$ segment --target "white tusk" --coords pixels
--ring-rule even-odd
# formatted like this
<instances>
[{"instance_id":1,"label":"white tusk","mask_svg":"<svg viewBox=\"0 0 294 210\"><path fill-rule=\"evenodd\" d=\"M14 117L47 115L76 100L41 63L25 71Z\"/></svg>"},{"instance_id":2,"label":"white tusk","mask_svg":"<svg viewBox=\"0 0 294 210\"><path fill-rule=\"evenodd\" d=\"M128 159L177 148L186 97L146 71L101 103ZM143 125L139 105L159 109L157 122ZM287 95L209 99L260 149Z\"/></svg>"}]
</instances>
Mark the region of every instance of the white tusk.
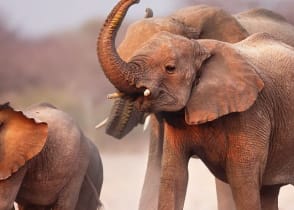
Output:
<instances>
[{"instance_id":1,"label":"white tusk","mask_svg":"<svg viewBox=\"0 0 294 210\"><path fill-rule=\"evenodd\" d=\"M15 201L14 203L14 208L15 210L19 210L18 205Z\"/></svg>"},{"instance_id":2,"label":"white tusk","mask_svg":"<svg viewBox=\"0 0 294 210\"><path fill-rule=\"evenodd\" d=\"M101 122L94 127L97 129L103 127L105 124L106 126L107 120L108 122L108 117L106 118Z\"/></svg>"},{"instance_id":3,"label":"white tusk","mask_svg":"<svg viewBox=\"0 0 294 210\"><path fill-rule=\"evenodd\" d=\"M144 96L149 96L151 93L152 92L148 89L147 88L144 92Z\"/></svg>"},{"instance_id":4,"label":"white tusk","mask_svg":"<svg viewBox=\"0 0 294 210\"><path fill-rule=\"evenodd\" d=\"M124 94L125 93L117 92L116 93L112 93L107 95L107 99L114 99L122 97Z\"/></svg>"},{"instance_id":5,"label":"white tusk","mask_svg":"<svg viewBox=\"0 0 294 210\"><path fill-rule=\"evenodd\" d=\"M148 127L150 123L150 115L148 115L145 120L143 127L143 131L147 130Z\"/></svg>"}]
</instances>

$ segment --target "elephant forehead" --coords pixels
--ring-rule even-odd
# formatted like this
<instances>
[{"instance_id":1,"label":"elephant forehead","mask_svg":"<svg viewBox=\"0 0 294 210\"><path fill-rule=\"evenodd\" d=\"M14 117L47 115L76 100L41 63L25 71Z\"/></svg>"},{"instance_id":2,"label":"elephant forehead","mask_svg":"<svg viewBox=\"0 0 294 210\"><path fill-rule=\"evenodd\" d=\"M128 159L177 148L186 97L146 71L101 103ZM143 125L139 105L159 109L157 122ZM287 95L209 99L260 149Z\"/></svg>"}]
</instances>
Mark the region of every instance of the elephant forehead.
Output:
<instances>
[{"instance_id":1,"label":"elephant forehead","mask_svg":"<svg viewBox=\"0 0 294 210\"><path fill-rule=\"evenodd\" d=\"M157 54L164 55L172 56L172 57L176 58L176 55L185 49L185 51L191 46L189 40L180 36L168 33L169 32L160 32L155 35L148 41L147 41L139 51L141 53L146 55L150 55L157 56Z\"/></svg>"}]
</instances>

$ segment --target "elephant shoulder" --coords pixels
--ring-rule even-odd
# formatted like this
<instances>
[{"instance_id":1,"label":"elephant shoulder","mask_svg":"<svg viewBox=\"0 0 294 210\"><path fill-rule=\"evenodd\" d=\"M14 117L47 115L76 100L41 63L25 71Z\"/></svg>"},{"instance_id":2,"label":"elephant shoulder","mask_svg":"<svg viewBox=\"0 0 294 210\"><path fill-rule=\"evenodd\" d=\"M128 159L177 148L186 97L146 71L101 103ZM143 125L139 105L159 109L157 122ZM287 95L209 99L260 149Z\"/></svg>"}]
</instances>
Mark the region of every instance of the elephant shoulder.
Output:
<instances>
[{"instance_id":1,"label":"elephant shoulder","mask_svg":"<svg viewBox=\"0 0 294 210\"><path fill-rule=\"evenodd\" d=\"M171 17L175 18L192 27L199 27L199 25L204 24L208 19L212 17L215 18L223 19L223 17L231 17L231 15L221 8L207 5L203 4L199 5L197 5L183 8L178 10L173 13L172 13Z\"/></svg>"},{"instance_id":2,"label":"elephant shoulder","mask_svg":"<svg viewBox=\"0 0 294 210\"><path fill-rule=\"evenodd\" d=\"M198 4L200 5L196 5L182 8L178 10L171 14L177 16L181 16L186 17L191 15L195 15L207 13L216 13L221 11L221 12L225 11L218 7L212 6L211 6L204 4Z\"/></svg>"},{"instance_id":3,"label":"elephant shoulder","mask_svg":"<svg viewBox=\"0 0 294 210\"><path fill-rule=\"evenodd\" d=\"M64 111L53 107L41 104L30 107L26 112L25 110L25 114L38 121L46 122L48 126L48 135L46 143L43 150L33 163L38 169L39 166L44 164L43 161L45 159L50 159L46 165L47 169L54 168L62 169L68 171L72 170L72 167L79 164L78 160L79 160L81 155L83 155L85 159L88 159L88 153L89 149L84 139L84 135L78 124L74 118ZM63 174L63 171L59 172Z\"/></svg>"},{"instance_id":4,"label":"elephant shoulder","mask_svg":"<svg viewBox=\"0 0 294 210\"><path fill-rule=\"evenodd\" d=\"M48 125L50 141L59 139L61 143L70 139L72 144L74 144L74 142L79 142L82 134L81 135L81 130L78 125L76 121L67 113L63 111L48 103L41 103L39 104L33 105L27 108L24 112L26 116L34 119L38 122L46 122Z\"/></svg>"},{"instance_id":5,"label":"elephant shoulder","mask_svg":"<svg viewBox=\"0 0 294 210\"><path fill-rule=\"evenodd\" d=\"M181 9L172 14L172 17L183 23L183 24L192 28L198 32L198 36L191 37L194 39L214 39L228 42L233 43L241 40L248 36L247 32L240 24L235 17L225 10L219 7L216 7L204 5L196 5L198 6L193 6Z\"/></svg>"},{"instance_id":6,"label":"elephant shoulder","mask_svg":"<svg viewBox=\"0 0 294 210\"><path fill-rule=\"evenodd\" d=\"M243 49L252 49L252 51L257 51L261 55L260 51L264 51L265 52L261 54L264 55L267 51L267 53L276 54L280 51L283 51L290 56L294 54L294 48L291 46L286 44L279 39L278 39L274 36L266 32L263 32L259 33L255 33L251 35L247 38L236 44L236 46L238 46Z\"/></svg>"},{"instance_id":7,"label":"elephant shoulder","mask_svg":"<svg viewBox=\"0 0 294 210\"><path fill-rule=\"evenodd\" d=\"M281 15L269 10L265 9L254 9L235 15L235 16L239 23L246 29L249 34L252 34L260 32L266 32L270 34L288 44L292 46L294 46L294 26L290 23Z\"/></svg>"},{"instance_id":8,"label":"elephant shoulder","mask_svg":"<svg viewBox=\"0 0 294 210\"><path fill-rule=\"evenodd\" d=\"M292 46L288 45L271 35L267 33L257 33L250 36L246 39L242 41L235 45L241 52L245 57L249 59L251 64L255 65L259 71L264 73L261 74L266 74L270 76L270 78L275 78L283 76L286 80L293 77L292 69L294 68L294 62L292 62L294 59L294 49Z\"/></svg>"}]
</instances>

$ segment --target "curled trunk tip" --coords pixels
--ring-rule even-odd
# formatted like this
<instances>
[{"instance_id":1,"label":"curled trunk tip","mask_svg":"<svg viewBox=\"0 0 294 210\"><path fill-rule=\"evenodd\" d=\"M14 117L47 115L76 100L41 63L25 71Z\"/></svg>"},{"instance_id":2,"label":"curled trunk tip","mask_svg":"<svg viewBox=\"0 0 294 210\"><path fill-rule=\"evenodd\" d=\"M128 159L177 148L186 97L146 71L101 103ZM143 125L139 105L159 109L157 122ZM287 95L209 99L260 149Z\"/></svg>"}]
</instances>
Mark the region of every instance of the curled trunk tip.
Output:
<instances>
[{"instance_id":1,"label":"curled trunk tip","mask_svg":"<svg viewBox=\"0 0 294 210\"><path fill-rule=\"evenodd\" d=\"M122 92L129 93L139 92L134 83L136 74L129 73L135 71L134 66L127 63L118 55L115 45L115 41L116 35L125 16L130 6L136 3L139 3L139 0L121 0L112 10L108 16L100 32L99 36L97 40L97 53L98 59L104 72L106 76L115 87Z\"/></svg>"}]
</instances>

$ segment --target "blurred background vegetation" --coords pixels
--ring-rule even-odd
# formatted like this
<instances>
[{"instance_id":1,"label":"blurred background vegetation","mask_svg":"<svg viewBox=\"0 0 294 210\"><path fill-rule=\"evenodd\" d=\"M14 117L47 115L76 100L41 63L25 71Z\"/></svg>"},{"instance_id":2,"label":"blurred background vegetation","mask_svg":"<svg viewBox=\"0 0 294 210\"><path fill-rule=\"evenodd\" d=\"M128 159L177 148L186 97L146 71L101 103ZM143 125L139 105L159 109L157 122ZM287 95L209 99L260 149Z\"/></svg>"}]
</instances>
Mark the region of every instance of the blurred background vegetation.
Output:
<instances>
[{"instance_id":1,"label":"blurred background vegetation","mask_svg":"<svg viewBox=\"0 0 294 210\"><path fill-rule=\"evenodd\" d=\"M104 151L129 152L141 151L148 142L143 140L147 136L143 134L142 129L136 129L121 141L116 140L108 135L104 134L104 128L99 129L95 129L95 125L106 118L112 105L112 101L106 100L106 95L114 91L114 89L106 79L98 63L96 55L96 40L99 29L102 24L102 19L89 20L79 27L71 30L67 30L40 38L25 38L17 33L17 31L9 30L5 22L5 17L0 18L0 104L9 101L14 108L21 110L30 105L41 102L48 102L69 113L78 123L87 135L98 145L99 149Z\"/></svg>"},{"instance_id":2,"label":"blurred background vegetation","mask_svg":"<svg viewBox=\"0 0 294 210\"><path fill-rule=\"evenodd\" d=\"M110 83L106 80L104 75L100 69L96 56L96 38L103 23L105 17L97 15L97 17L89 20L73 29L65 29L57 33L35 38L21 36L17 30L8 27L5 15L0 11L0 103L10 101L13 107L19 109L23 109L28 106L40 102L48 102L71 114L89 137L98 145L99 149L105 152L115 151L116 152L140 152L146 149L148 135L148 131L143 133L141 125L137 128L121 141L116 140L106 135L103 128L97 130L94 128L96 124L104 119L109 113L112 103L111 101L106 100L106 95L114 90ZM273 10L285 16L290 22L294 23L294 15L292 11L293 5L292 1L267 1L269 0L259 1L255 0L249 1L244 0L232 1L213 0L207 1L202 0L196 1L185 1L176 4L180 7L203 3L221 7L232 13L243 11L249 8L260 7L265 7ZM119 34L118 43L121 39L128 24L135 20L129 18L124 22L123 27ZM135 19L143 18L144 14L139 17L135 17Z\"/></svg>"}]
</instances>

